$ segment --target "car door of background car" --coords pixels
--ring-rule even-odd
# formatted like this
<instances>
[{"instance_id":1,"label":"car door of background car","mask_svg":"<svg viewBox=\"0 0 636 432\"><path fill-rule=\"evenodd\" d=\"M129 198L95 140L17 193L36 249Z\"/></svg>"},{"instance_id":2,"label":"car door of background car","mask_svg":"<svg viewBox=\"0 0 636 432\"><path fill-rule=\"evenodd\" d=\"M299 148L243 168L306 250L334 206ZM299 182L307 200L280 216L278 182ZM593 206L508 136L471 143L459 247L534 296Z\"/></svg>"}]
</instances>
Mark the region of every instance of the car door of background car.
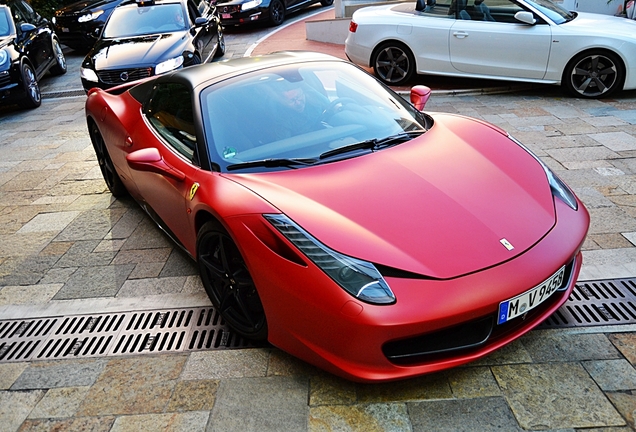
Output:
<instances>
[{"instance_id":1,"label":"car door of background car","mask_svg":"<svg viewBox=\"0 0 636 432\"><path fill-rule=\"evenodd\" d=\"M500 76L529 79L541 79L545 76L551 45L551 27L538 17L535 25L523 24L514 18L515 13L524 10L518 5L508 0L457 0L457 18L451 29L450 36L450 55L452 66L459 71L472 74Z\"/></svg>"},{"instance_id":2,"label":"car door of background car","mask_svg":"<svg viewBox=\"0 0 636 432\"><path fill-rule=\"evenodd\" d=\"M448 42L450 29L454 22L454 14L450 13L451 0L426 0L424 9L413 13L412 17L405 15L395 30L400 38L406 42L414 53L419 73L432 72L453 72L449 60L449 49ZM407 3L402 6L396 6L394 10L400 7L408 8Z\"/></svg>"},{"instance_id":3,"label":"car door of background car","mask_svg":"<svg viewBox=\"0 0 636 432\"><path fill-rule=\"evenodd\" d=\"M202 62L209 62L214 53L212 51L215 45L214 42L214 38L217 37L216 23L212 8L211 9L205 0L197 0L199 1L189 0L187 2L188 13L193 26L197 17L203 17L208 19L208 24L198 27L194 27L193 29L195 33L194 42L202 57Z\"/></svg>"},{"instance_id":4,"label":"car door of background car","mask_svg":"<svg viewBox=\"0 0 636 432\"><path fill-rule=\"evenodd\" d=\"M21 0L17 0L9 3L13 15L20 44L24 45L24 49L32 63L38 78L43 74L48 64L52 57L52 48L51 31L44 19L32 9L30 5ZM22 32L20 26L24 23L28 23L34 25L36 29L26 32Z\"/></svg>"},{"instance_id":5,"label":"car door of background car","mask_svg":"<svg viewBox=\"0 0 636 432\"><path fill-rule=\"evenodd\" d=\"M178 83L164 82L157 85L149 101L144 106L144 115L150 128L158 138L150 141L144 128L138 128L132 135L133 144L137 150L155 143L168 172L172 168L172 173L168 175L150 171L139 170L131 166L131 172L137 188L145 203L141 203L153 218L158 217L157 222L176 240L187 247L192 246L186 243L192 237L189 216L187 212L186 200L193 186L196 173L200 171L198 164L197 142L193 116L191 93L185 85ZM134 156L134 152L128 156Z\"/></svg>"}]
</instances>

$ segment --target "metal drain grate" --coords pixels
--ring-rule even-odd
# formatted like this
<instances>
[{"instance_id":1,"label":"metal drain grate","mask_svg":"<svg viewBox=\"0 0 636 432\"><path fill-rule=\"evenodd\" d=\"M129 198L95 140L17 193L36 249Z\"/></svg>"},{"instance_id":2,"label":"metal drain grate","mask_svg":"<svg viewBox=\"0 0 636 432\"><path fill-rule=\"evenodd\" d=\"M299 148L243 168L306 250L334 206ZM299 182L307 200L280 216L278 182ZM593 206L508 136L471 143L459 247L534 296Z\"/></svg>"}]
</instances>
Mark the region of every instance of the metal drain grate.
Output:
<instances>
[{"instance_id":1,"label":"metal drain grate","mask_svg":"<svg viewBox=\"0 0 636 432\"><path fill-rule=\"evenodd\" d=\"M0 321L0 363L21 361L108 356L173 352L245 348L256 347L254 343L239 336L228 327L217 312L212 308L189 308L172 310L127 312L107 314L81 315Z\"/></svg>"},{"instance_id":2,"label":"metal drain grate","mask_svg":"<svg viewBox=\"0 0 636 432\"><path fill-rule=\"evenodd\" d=\"M574 288L567 302L537 328L557 328L631 324L636 323L636 278L624 279L603 280L577 283Z\"/></svg>"}]
</instances>

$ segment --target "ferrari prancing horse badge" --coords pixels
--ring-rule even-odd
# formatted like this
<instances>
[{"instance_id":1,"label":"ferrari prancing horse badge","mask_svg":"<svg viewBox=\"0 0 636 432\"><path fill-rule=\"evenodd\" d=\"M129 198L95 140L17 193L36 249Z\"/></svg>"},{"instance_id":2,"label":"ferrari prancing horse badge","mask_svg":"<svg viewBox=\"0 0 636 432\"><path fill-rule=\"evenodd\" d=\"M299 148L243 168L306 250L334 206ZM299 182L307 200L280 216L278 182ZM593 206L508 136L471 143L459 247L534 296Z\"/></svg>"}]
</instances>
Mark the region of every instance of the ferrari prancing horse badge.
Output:
<instances>
[{"instance_id":1,"label":"ferrari prancing horse badge","mask_svg":"<svg viewBox=\"0 0 636 432\"><path fill-rule=\"evenodd\" d=\"M189 198L191 201L194 197L199 187L199 184L195 182L192 186L189 193Z\"/></svg>"}]
</instances>

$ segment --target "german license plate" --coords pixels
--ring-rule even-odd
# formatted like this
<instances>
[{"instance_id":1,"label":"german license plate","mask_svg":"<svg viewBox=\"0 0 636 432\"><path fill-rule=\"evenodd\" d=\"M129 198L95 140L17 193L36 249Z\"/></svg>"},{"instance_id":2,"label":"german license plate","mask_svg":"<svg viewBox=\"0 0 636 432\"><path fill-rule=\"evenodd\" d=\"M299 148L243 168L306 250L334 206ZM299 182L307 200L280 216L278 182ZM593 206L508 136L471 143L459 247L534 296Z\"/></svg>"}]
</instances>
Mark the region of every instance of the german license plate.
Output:
<instances>
[{"instance_id":1,"label":"german license plate","mask_svg":"<svg viewBox=\"0 0 636 432\"><path fill-rule=\"evenodd\" d=\"M565 266L563 266L553 275L544 282L520 295L500 303L499 307L498 324L502 324L508 321L526 313L530 310L536 307L548 299L561 285L563 281L565 270Z\"/></svg>"},{"instance_id":2,"label":"german license plate","mask_svg":"<svg viewBox=\"0 0 636 432\"><path fill-rule=\"evenodd\" d=\"M64 27L63 29L62 27L62 32L68 32L70 31L69 28Z\"/></svg>"},{"instance_id":3,"label":"german license plate","mask_svg":"<svg viewBox=\"0 0 636 432\"><path fill-rule=\"evenodd\" d=\"M231 14L227 13L223 13L222 15L221 13L221 17L224 19L229 19L231 18Z\"/></svg>"}]
</instances>

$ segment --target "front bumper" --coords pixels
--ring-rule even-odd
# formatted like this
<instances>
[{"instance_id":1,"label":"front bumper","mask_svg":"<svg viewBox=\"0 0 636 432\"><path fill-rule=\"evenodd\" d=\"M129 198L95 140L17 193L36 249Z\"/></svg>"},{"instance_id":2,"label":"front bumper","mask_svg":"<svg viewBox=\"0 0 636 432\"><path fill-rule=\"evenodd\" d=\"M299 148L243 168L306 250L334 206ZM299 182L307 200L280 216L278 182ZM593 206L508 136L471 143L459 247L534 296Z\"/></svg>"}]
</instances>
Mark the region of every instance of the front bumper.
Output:
<instances>
[{"instance_id":1,"label":"front bumper","mask_svg":"<svg viewBox=\"0 0 636 432\"><path fill-rule=\"evenodd\" d=\"M260 7L255 8L244 11L240 11L241 5L239 4L232 4L228 5L224 4L217 4L217 10L218 10L222 25L226 26L229 25L240 25L250 23L250 22L265 21L269 18L269 9Z\"/></svg>"},{"instance_id":2,"label":"front bumper","mask_svg":"<svg viewBox=\"0 0 636 432\"><path fill-rule=\"evenodd\" d=\"M389 306L376 306L363 303L350 296L319 269L306 260L304 265L296 258L290 258L289 253L280 253L278 240L274 243L265 231L270 229L260 216L238 217L228 221L254 278L267 315L270 342L293 355L347 379L364 382L396 380L451 368L480 358L520 337L545 320L566 301L577 279L582 262L580 252L589 224L589 216L583 205L575 212L557 199L557 224L536 245L515 259L475 273L449 280L412 279L393 277L385 277L397 298L397 303ZM556 272L562 265L569 265L567 281L549 300L525 315L500 326L494 325L486 340L476 345L437 353L409 356L407 361L391 359L391 344L411 339L407 344L415 344L431 337L458 334L456 325L468 327L496 317L499 303L522 293L540 284Z\"/></svg>"}]
</instances>

